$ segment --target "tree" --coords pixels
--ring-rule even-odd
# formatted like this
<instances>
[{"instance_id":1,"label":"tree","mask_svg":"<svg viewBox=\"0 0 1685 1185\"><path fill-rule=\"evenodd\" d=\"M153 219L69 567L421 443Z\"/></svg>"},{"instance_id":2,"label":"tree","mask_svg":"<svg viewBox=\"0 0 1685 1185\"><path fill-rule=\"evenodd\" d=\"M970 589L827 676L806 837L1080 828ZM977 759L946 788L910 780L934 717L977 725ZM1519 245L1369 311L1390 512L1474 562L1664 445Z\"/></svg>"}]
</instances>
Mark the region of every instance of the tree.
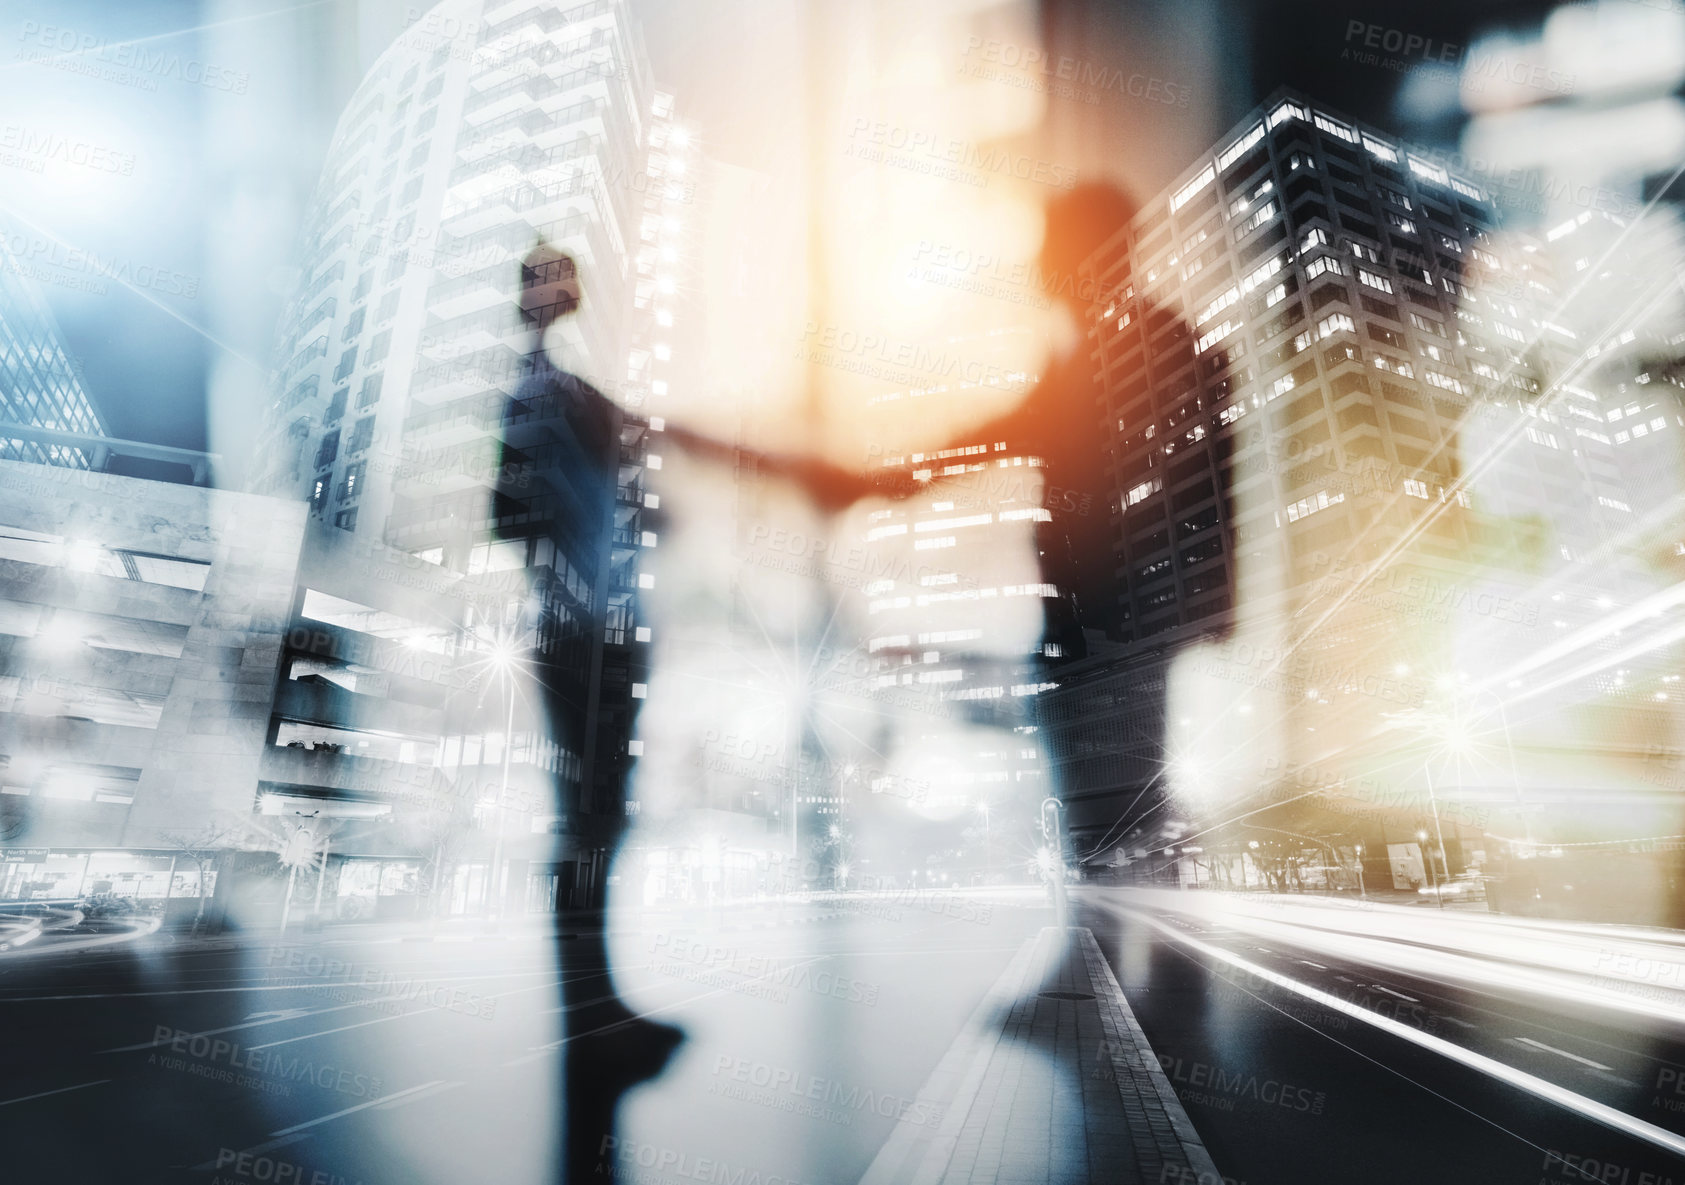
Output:
<instances>
[{"instance_id":1,"label":"tree","mask_svg":"<svg viewBox=\"0 0 1685 1185\"><path fill-rule=\"evenodd\" d=\"M166 843L177 849L179 855L193 863L197 871L197 889L198 903L193 927L196 932L202 926L207 896L206 889L209 870L225 851L242 846L241 842L247 835L248 827L243 819L218 820L213 818L192 831L166 833L163 837Z\"/></svg>"}]
</instances>

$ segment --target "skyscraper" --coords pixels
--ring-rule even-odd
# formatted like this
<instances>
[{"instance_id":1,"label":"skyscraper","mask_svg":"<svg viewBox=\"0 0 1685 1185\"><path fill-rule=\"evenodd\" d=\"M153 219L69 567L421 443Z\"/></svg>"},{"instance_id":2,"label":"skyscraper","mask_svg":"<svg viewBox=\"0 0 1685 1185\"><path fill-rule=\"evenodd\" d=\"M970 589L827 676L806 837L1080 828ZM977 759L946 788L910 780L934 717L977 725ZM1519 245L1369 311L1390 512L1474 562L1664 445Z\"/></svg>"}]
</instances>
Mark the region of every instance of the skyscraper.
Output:
<instances>
[{"instance_id":1,"label":"skyscraper","mask_svg":"<svg viewBox=\"0 0 1685 1185\"><path fill-rule=\"evenodd\" d=\"M666 327L672 323L674 208L687 200L684 134L672 126L673 98L653 89L637 23L627 3L598 0L567 9L477 0L441 4L419 19L373 64L338 124L305 240L303 273L282 334L257 488L307 499L316 525L300 602L302 636L326 643L294 650L275 721L275 744L330 754L291 762L263 787L276 803L370 799L326 810L404 811L388 787L394 777L419 784L441 832L470 831L471 855L452 861L411 837L405 855L431 861L458 909L493 898L565 908L601 890L603 853L628 761L631 712L644 684L644 642L635 622L636 554L656 539L643 516L660 504L645 482L660 421L625 413L665 394ZM545 343L568 371L612 394L613 401L580 401L552 383L533 321L556 321ZM526 890L511 872L493 894L484 887L508 836L513 860L538 860ZM559 302L576 266L585 292L579 313L557 320ZM341 757L366 757L381 766L346 782ZM572 257L525 264L540 240ZM563 787L562 802L548 806L552 779ZM544 836L564 836L552 860ZM459 807L475 828L450 821Z\"/></svg>"},{"instance_id":2,"label":"skyscraper","mask_svg":"<svg viewBox=\"0 0 1685 1185\"><path fill-rule=\"evenodd\" d=\"M30 264L14 250L23 238L0 234L0 425L10 423L101 436L107 431L62 345L57 323L32 279ZM80 468L88 468L88 459L79 449L6 437L0 432L0 459L22 460Z\"/></svg>"},{"instance_id":3,"label":"skyscraper","mask_svg":"<svg viewBox=\"0 0 1685 1185\"><path fill-rule=\"evenodd\" d=\"M1634 566L1596 558L1623 518L1620 470L1601 431L1603 395L1566 379L1580 344L1554 313L1568 288L1539 242L1502 233L1487 193L1422 152L1285 90L1271 97L1150 201L1087 265L1098 287L1092 331L1114 495L1114 651L1070 672L1044 705L1067 797L1083 804L1075 823L1095 852L1109 849L1170 797L1145 832L1148 848L1165 818L1218 820L1288 785L1329 797L1408 762L1410 730L1435 727L1490 677L1636 594ZM1515 800L1527 779L1527 756L1501 789L1488 771L1453 793ZM1410 794L1430 809L1417 759ZM1570 575L1580 606L1566 606L1560 589Z\"/></svg>"}]
</instances>

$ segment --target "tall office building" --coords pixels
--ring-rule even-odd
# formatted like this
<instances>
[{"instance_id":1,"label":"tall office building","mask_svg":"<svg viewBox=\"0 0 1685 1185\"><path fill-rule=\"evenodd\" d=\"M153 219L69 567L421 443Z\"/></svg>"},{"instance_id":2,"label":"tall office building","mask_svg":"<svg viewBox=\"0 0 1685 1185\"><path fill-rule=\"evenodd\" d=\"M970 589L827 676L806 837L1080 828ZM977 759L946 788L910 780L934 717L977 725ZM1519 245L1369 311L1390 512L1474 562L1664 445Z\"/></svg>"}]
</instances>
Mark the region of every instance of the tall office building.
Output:
<instances>
[{"instance_id":1,"label":"tall office building","mask_svg":"<svg viewBox=\"0 0 1685 1185\"><path fill-rule=\"evenodd\" d=\"M1611 604L1632 602L1641 577L1602 547L1626 515L1621 469L1602 430L1607 394L1565 379L1582 344L1553 314L1566 284L1540 243L1501 234L1488 194L1423 153L1290 92L1278 92L1191 165L1087 263L1099 291L1091 330L1113 489L1114 650L1071 671L1044 705L1056 762L1083 841L1102 850L1120 841L1142 796L1170 792L1175 806L1155 817L1218 819L1294 776L1326 799L1399 767L1412 730L1453 711L1464 687L1594 623ZM1530 774L1524 769L1499 788L1489 770L1453 791L1509 810ZM1446 836L1453 866L1474 858L1479 836ZM1579 770L1558 788L1568 795L1593 775ZM1657 722L1620 728L1619 746Z\"/></svg>"},{"instance_id":2,"label":"tall office building","mask_svg":"<svg viewBox=\"0 0 1685 1185\"><path fill-rule=\"evenodd\" d=\"M63 347L55 319L30 275L30 265L11 250L6 236L0 235L0 427L7 423L98 436L105 435L105 427ZM81 449L37 440L7 437L0 431L0 459L29 461L87 469L90 460Z\"/></svg>"},{"instance_id":3,"label":"tall office building","mask_svg":"<svg viewBox=\"0 0 1685 1185\"><path fill-rule=\"evenodd\" d=\"M257 488L308 500L316 528L304 563L298 634L312 644L292 649L273 728L282 764L263 789L286 810L328 800L327 811L406 810L389 789L396 780L422 787L409 813L432 811L439 833L471 830L467 849L453 861L414 842L378 855L411 874L455 876L448 890L457 909L489 896L566 908L598 894L631 753L629 720L645 682L647 632L636 625L637 552L654 541L651 438L662 422L620 410L657 405L666 388L679 206L687 200L685 133L673 125L673 99L653 88L637 22L626 2L598 0L561 10L527 0L445 2L417 20L372 66L338 124L307 233L304 272L283 333ZM530 319L562 311L568 263L523 264L540 239L569 254L577 265L584 305L549 330L548 355L615 398L586 400L549 366ZM534 868L524 889L514 868L489 895L483 877L507 841L512 863ZM352 777L341 769L353 756L375 763ZM460 807L477 827L450 822Z\"/></svg>"},{"instance_id":4,"label":"tall office building","mask_svg":"<svg viewBox=\"0 0 1685 1185\"><path fill-rule=\"evenodd\" d=\"M911 725L909 741L930 758L909 763L917 772L909 784L866 789L901 796L936 826L925 841L928 851L966 851L947 858L947 875L968 878L1018 872L1017 855L983 841L960 844L961 832L1028 834L1036 829L1035 812L1047 792L1035 708L1036 696L1053 686L1047 666L1065 655L1078 635L1070 590L1047 578L1045 555L1063 544L1061 492L1049 485L1047 462L1008 415L922 450L885 446L870 460L873 471L896 476L916 492L869 513L864 541L868 558L861 585L869 630L862 692ZM1038 380L1005 364L1004 334L999 330L945 343L967 366L934 364L918 385L881 394L873 402L884 442L900 441L906 400L960 402L1003 392L1025 399ZM904 830L910 821L896 818L891 825Z\"/></svg>"},{"instance_id":5,"label":"tall office building","mask_svg":"<svg viewBox=\"0 0 1685 1185\"><path fill-rule=\"evenodd\" d=\"M74 897L106 890L195 910L203 874L208 897L214 870L186 853L251 846L252 833L241 825L251 814L304 527L303 507L276 499L56 466L0 461L0 809L0 899Z\"/></svg>"}]
</instances>

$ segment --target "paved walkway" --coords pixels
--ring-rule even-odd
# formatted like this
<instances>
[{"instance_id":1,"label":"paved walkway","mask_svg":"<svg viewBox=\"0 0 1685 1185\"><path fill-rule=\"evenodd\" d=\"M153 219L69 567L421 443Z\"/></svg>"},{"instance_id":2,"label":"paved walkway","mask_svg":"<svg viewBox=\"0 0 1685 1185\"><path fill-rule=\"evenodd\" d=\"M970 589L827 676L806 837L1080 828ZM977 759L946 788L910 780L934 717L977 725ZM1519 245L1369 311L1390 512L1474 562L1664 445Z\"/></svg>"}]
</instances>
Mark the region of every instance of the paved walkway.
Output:
<instances>
[{"instance_id":1,"label":"paved walkway","mask_svg":"<svg viewBox=\"0 0 1685 1185\"><path fill-rule=\"evenodd\" d=\"M919 1096L946 1117L938 1129L898 1127L863 1179L862 1185L1066 1185L1078 1182L1132 1185L1220 1185L1222 1180L1152 1052L1091 932L1087 928L1049 929L1024 944Z\"/></svg>"}]
</instances>

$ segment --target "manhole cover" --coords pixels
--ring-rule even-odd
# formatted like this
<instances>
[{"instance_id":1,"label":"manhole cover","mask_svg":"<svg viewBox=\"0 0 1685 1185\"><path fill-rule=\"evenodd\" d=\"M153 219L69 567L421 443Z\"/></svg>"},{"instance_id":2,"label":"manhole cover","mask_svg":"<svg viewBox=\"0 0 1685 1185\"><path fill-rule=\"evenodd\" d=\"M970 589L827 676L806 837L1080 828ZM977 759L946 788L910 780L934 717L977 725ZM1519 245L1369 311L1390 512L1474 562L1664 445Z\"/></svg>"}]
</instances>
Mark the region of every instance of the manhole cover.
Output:
<instances>
[{"instance_id":1,"label":"manhole cover","mask_svg":"<svg viewBox=\"0 0 1685 1185\"><path fill-rule=\"evenodd\" d=\"M1038 994L1043 998L1065 1001L1082 1001L1095 999L1094 994L1083 992L1059 991L1045 991Z\"/></svg>"}]
</instances>

